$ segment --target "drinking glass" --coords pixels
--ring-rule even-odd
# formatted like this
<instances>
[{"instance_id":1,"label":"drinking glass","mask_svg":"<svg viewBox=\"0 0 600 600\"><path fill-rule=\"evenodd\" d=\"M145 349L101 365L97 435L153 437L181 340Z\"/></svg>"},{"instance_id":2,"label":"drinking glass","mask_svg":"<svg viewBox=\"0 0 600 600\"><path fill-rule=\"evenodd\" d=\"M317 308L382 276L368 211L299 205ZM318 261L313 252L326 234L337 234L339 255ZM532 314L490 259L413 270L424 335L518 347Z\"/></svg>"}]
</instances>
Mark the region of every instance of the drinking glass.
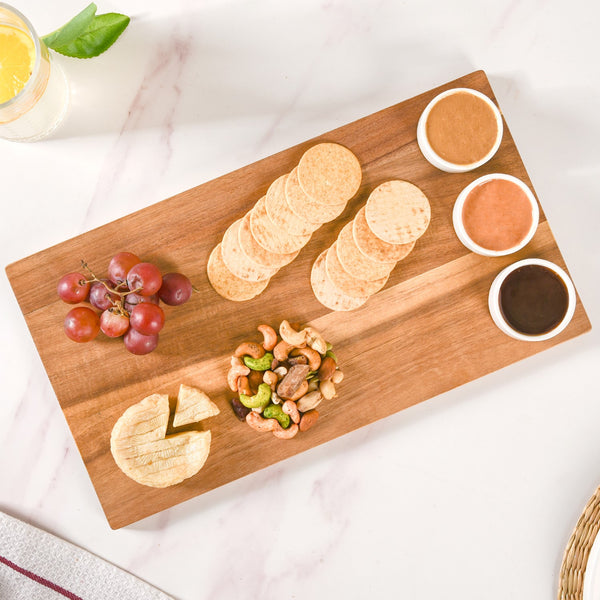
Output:
<instances>
[{"instance_id":1,"label":"drinking glass","mask_svg":"<svg viewBox=\"0 0 600 600\"><path fill-rule=\"evenodd\" d=\"M9 26L20 30L32 40L35 51L35 61L31 75L23 87L15 96L0 104L0 137L12 141L36 141L50 134L62 121L67 111L69 96L69 87L65 76L59 64L53 60L45 44L38 36L28 19L16 9L0 1L0 26Z\"/></svg>"}]
</instances>

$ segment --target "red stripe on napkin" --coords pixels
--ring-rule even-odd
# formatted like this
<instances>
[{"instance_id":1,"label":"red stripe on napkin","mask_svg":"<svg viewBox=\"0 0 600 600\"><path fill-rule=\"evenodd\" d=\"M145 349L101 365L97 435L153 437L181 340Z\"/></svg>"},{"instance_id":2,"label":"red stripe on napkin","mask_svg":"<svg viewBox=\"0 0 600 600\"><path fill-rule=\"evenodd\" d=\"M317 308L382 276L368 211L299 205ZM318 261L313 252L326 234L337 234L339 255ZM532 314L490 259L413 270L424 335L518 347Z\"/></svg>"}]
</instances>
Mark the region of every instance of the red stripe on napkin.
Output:
<instances>
[{"instance_id":1,"label":"red stripe on napkin","mask_svg":"<svg viewBox=\"0 0 600 600\"><path fill-rule=\"evenodd\" d=\"M45 586L62 595L71 600L83 600L82 598L71 592L44 578L39 576L32 572L20 567L4 557L0 555L0 562L6 565L21 574L40 584Z\"/></svg>"}]
</instances>

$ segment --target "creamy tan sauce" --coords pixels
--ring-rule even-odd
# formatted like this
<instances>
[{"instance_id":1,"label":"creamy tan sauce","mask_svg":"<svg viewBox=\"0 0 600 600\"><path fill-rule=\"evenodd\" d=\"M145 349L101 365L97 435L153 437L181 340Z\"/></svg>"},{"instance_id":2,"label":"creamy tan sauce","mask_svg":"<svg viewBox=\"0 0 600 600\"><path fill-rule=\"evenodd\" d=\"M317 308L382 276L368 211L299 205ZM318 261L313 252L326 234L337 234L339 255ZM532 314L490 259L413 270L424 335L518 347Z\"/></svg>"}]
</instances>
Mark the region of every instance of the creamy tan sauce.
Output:
<instances>
[{"instance_id":1,"label":"creamy tan sauce","mask_svg":"<svg viewBox=\"0 0 600 600\"><path fill-rule=\"evenodd\" d=\"M474 163L484 158L494 146L498 133L498 128L494 111L484 100L467 92L457 92L441 99L432 108L427 118L426 127L427 137L432 148L443 160L459 165L465 165Z\"/></svg>"},{"instance_id":2,"label":"creamy tan sauce","mask_svg":"<svg viewBox=\"0 0 600 600\"><path fill-rule=\"evenodd\" d=\"M493 179L477 186L469 193L463 206L462 218L465 229L470 238L481 247L494 251L503 251L517 246L527 235L531 228L533 220L531 204L525 192L515 183L501 179Z\"/></svg>"}]
</instances>

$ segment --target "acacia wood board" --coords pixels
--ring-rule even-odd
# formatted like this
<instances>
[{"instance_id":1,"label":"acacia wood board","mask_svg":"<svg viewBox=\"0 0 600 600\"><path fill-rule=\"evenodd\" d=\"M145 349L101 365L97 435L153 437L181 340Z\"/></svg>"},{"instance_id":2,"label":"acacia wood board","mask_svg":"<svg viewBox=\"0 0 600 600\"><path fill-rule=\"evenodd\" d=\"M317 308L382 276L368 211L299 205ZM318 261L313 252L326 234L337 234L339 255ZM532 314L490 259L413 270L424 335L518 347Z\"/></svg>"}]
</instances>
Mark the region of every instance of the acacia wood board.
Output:
<instances>
[{"instance_id":1,"label":"acacia wood board","mask_svg":"<svg viewBox=\"0 0 600 600\"><path fill-rule=\"evenodd\" d=\"M487 295L492 280L503 267L523 257L541 257L566 267L543 212L536 236L521 252L505 258L486 258L471 253L458 241L452 226L452 205L464 186L483 174L498 172L514 175L533 187L506 123L502 143L493 161L467 174L447 174L431 166L420 153L416 139L416 124L423 109L438 92L454 87L471 87L495 99L485 72L478 71L206 183L9 265L6 271L52 385L77 444L111 528L122 527L487 374L589 330L591 326L579 297L573 319L564 332L549 341L532 343L514 340L496 329L488 312ZM307 148L319 141L337 142L353 150L363 167L362 188L339 218L319 229L294 262L275 275L264 293L242 304L225 300L214 292L206 276L207 257L232 222L245 214L278 176L291 171ZM313 428L289 441L258 433L236 419L229 406L230 393L225 379L232 351L242 340L262 338L254 329L264 321L276 327L284 317L292 322L312 323L333 345L345 376L337 398L319 405L320 419ZM157 351L144 357L128 354L121 341L99 336L93 343L77 344L64 337L61 324L70 307L57 298L55 285L39 286L39 272L45 273L48 281L57 281L63 274L79 270L80 259L104 275L111 256L125 249L157 264L163 272L174 270L187 274L199 290L185 306L165 307L167 319ZM430 227L407 258L399 263L384 289L357 310L349 313L332 313L315 299L309 282L312 263L365 202L371 190L388 179L405 179L419 186L429 198L433 214ZM109 450L112 426L128 406L155 392L176 396L180 382L206 390L222 411L197 427L212 430L211 454L200 473L172 488L156 489L139 485L119 471Z\"/></svg>"}]
</instances>

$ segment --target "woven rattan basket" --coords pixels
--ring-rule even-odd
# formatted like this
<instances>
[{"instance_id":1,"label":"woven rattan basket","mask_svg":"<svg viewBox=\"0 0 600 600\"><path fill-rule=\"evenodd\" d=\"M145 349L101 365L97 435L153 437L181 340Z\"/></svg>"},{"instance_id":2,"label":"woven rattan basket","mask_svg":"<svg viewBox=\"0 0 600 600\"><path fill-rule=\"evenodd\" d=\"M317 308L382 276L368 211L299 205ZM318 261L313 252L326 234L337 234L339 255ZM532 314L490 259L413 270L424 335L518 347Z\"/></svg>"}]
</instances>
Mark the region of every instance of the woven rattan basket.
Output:
<instances>
[{"instance_id":1,"label":"woven rattan basket","mask_svg":"<svg viewBox=\"0 0 600 600\"><path fill-rule=\"evenodd\" d=\"M558 600L582 600L584 578L589 554L600 526L600 486L588 502L576 525L565 550L559 577L558 594Z\"/></svg>"}]
</instances>

